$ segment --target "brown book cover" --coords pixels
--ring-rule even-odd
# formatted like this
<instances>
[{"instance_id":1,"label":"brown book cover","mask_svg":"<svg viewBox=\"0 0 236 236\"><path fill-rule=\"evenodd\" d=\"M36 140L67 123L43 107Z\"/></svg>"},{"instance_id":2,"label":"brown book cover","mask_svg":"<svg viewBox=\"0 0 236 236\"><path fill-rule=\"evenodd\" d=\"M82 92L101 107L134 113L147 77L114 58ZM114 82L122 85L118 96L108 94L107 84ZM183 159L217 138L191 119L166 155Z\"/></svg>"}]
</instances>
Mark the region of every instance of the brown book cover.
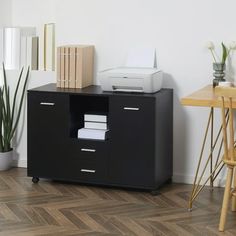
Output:
<instances>
[{"instance_id":1,"label":"brown book cover","mask_svg":"<svg viewBox=\"0 0 236 236\"><path fill-rule=\"evenodd\" d=\"M76 48L76 88L82 88L83 66L83 48L77 47Z\"/></svg>"},{"instance_id":2,"label":"brown book cover","mask_svg":"<svg viewBox=\"0 0 236 236\"><path fill-rule=\"evenodd\" d=\"M60 53L61 57L61 85L60 87L64 88L65 86L65 58L64 60L65 56L65 47L61 47L61 55Z\"/></svg>"},{"instance_id":3,"label":"brown book cover","mask_svg":"<svg viewBox=\"0 0 236 236\"><path fill-rule=\"evenodd\" d=\"M89 46L89 47L84 48L83 66L83 82L82 86L85 87L93 84L93 70L94 52L94 48L93 46Z\"/></svg>"},{"instance_id":4,"label":"brown book cover","mask_svg":"<svg viewBox=\"0 0 236 236\"><path fill-rule=\"evenodd\" d=\"M69 47L65 47L65 88L68 88L69 86Z\"/></svg>"},{"instance_id":5,"label":"brown book cover","mask_svg":"<svg viewBox=\"0 0 236 236\"><path fill-rule=\"evenodd\" d=\"M59 47L57 47L57 87L61 87L61 48Z\"/></svg>"},{"instance_id":6,"label":"brown book cover","mask_svg":"<svg viewBox=\"0 0 236 236\"><path fill-rule=\"evenodd\" d=\"M38 70L38 37L32 37L32 50L31 65L31 69L34 70Z\"/></svg>"},{"instance_id":7,"label":"brown book cover","mask_svg":"<svg viewBox=\"0 0 236 236\"><path fill-rule=\"evenodd\" d=\"M76 88L76 48L74 47L70 47L70 65L69 80L70 78L69 83L69 88Z\"/></svg>"}]
</instances>

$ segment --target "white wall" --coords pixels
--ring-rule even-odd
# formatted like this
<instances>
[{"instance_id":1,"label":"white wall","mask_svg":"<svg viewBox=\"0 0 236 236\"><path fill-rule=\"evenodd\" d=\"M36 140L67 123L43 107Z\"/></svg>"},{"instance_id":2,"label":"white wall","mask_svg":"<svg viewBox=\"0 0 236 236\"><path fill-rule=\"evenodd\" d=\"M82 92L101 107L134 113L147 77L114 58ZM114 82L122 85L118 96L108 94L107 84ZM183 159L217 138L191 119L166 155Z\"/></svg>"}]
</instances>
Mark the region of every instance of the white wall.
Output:
<instances>
[{"instance_id":1,"label":"white wall","mask_svg":"<svg viewBox=\"0 0 236 236\"><path fill-rule=\"evenodd\" d=\"M170 0L65 0L12 0L12 25L29 26L36 26L40 34L44 23L56 22L56 37L57 45L73 43L94 44L96 48L96 71L110 67L123 65L128 49L134 46L152 46L156 48L158 65L166 73L164 86L174 88L174 174L175 180L189 182L194 174L198 157L203 131L207 117L207 108L189 108L180 106L180 98L203 86L212 82L212 58L204 46L206 41L211 40L218 44L222 41L226 43L236 39L235 22L235 14L236 2L232 0L223 1L219 0L180 0L176 1ZM20 160L26 160L26 137L24 136L19 142ZM35 80L35 84L45 83L39 75ZM234 78L234 71L231 70L229 76ZM231 63L235 66L234 57ZM55 78L47 79L55 82Z\"/></svg>"},{"instance_id":2,"label":"white wall","mask_svg":"<svg viewBox=\"0 0 236 236\"><path fill-rule=\"evenodd\" d=\"M11 15L12 5L12 0L0 0L0 28L4 26L7 26L11 24L11 21L12 17L11 19L12 13Z\"/></svg>"}]
</instances>

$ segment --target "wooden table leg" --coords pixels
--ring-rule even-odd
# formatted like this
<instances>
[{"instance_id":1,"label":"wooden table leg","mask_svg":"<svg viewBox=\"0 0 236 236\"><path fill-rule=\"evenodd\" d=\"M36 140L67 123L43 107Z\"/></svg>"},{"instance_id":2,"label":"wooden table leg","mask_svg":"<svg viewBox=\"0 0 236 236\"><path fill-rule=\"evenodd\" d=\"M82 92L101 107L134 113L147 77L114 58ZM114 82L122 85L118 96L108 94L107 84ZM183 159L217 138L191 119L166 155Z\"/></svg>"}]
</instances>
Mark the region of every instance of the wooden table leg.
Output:
<instances>
[{"instance_id":1,"label":"wooden table leg","mask_svg":"<svg viewBox=\"0 0 236 236\"><path fill-rule=\"evenodd\" d=\"M221 153L223 141L221 140L216 159L214 165L214 157L213 153L215 149L217 143L218 143L222 129L222 127L219 129L216 137L214 140L214 131L213 133L214 125L214 110L213 106L210 110L210 111L206 128L202 145L199 160L196 171L195 175L194 180L192 191L190 196L188 209L191 211L192 209L193 203L196 198L205 186L209 180L210 182L210 186L213 187L214 185L214 181L222 169L224 165L224 163L220 160L219 159ZM203 161L203 156L206 144L206 142L209 132L210 134L210 153L207 160L206 161L204 165ZM201 183L202 179L205 174L206 176L206 171L208 166L210 166L210 174L206 179L202 185ZM200 174L200 170L202 166L203 168ZM227 111L226 116L228 119L228 113ZM228 120L227 118L227 122L228 124Z\"/></svg>"},{"instance_id":2,"label":"wooden table leg","mask_svg":"<svg viewBox=\"0 0 236 236\"><path fill-rule=\"evenodd\" d=\"M233 195L232 198L232 206L231 207L232 211L236 211L236 196ZM234 166L234 175L233 179L234 177L233 182L233 189L236 189L236 169Z\"/></svg>"}]
</instances>

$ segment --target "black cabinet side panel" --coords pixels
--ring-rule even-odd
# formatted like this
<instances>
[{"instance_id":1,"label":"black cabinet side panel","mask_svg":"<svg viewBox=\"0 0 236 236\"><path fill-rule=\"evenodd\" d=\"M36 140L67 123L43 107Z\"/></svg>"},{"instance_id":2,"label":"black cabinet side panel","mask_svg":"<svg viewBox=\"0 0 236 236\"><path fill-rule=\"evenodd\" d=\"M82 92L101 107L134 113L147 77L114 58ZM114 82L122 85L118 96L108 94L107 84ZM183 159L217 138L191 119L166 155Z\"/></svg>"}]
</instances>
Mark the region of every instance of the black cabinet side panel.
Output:
<instances>
[{"instance_id":1,"label":"black cabinet side panel","mask_svg":"<svg viewBox=\"0 0 236 236\"><path fill-rule=\"evenodd\" d=\"M155 125L155 171L156 171L155 175L156 185L158 186L162 184L167 180L172 178L173 170L173 89L162 89L160 92L156 93L156 102Z\"/></svg>"}]
</instances>

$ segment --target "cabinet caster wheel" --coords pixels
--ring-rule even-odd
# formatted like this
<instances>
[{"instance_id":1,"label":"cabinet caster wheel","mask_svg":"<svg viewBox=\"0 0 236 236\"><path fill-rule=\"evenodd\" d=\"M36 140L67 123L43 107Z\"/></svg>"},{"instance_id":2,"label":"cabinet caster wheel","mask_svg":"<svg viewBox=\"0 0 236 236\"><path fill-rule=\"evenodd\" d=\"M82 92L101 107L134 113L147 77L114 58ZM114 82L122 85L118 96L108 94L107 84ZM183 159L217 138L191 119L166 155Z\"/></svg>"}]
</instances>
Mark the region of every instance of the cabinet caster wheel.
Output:
<instances>
[{"instance_id":1,"label":"cabinet caster wheel","mask_svg":"<svg viewBox=\"0 0 236 236\"><path fill-rule=\"evenodd\" d=\"M157 190L152 190L151 193L152 197L153 196L161 195L161 192Z\"/></svg>"},{"instance_id":2,"label":"cabinet caster wheel","mask_svg":"<svg viewBox=\"0 0 236 236\"><path fill-rule=\"evenodd\" d=\"M38 183L39 182L39 178L37 177L33 177L32 180L33 183Z\"/></svg>"}]
</instances>

